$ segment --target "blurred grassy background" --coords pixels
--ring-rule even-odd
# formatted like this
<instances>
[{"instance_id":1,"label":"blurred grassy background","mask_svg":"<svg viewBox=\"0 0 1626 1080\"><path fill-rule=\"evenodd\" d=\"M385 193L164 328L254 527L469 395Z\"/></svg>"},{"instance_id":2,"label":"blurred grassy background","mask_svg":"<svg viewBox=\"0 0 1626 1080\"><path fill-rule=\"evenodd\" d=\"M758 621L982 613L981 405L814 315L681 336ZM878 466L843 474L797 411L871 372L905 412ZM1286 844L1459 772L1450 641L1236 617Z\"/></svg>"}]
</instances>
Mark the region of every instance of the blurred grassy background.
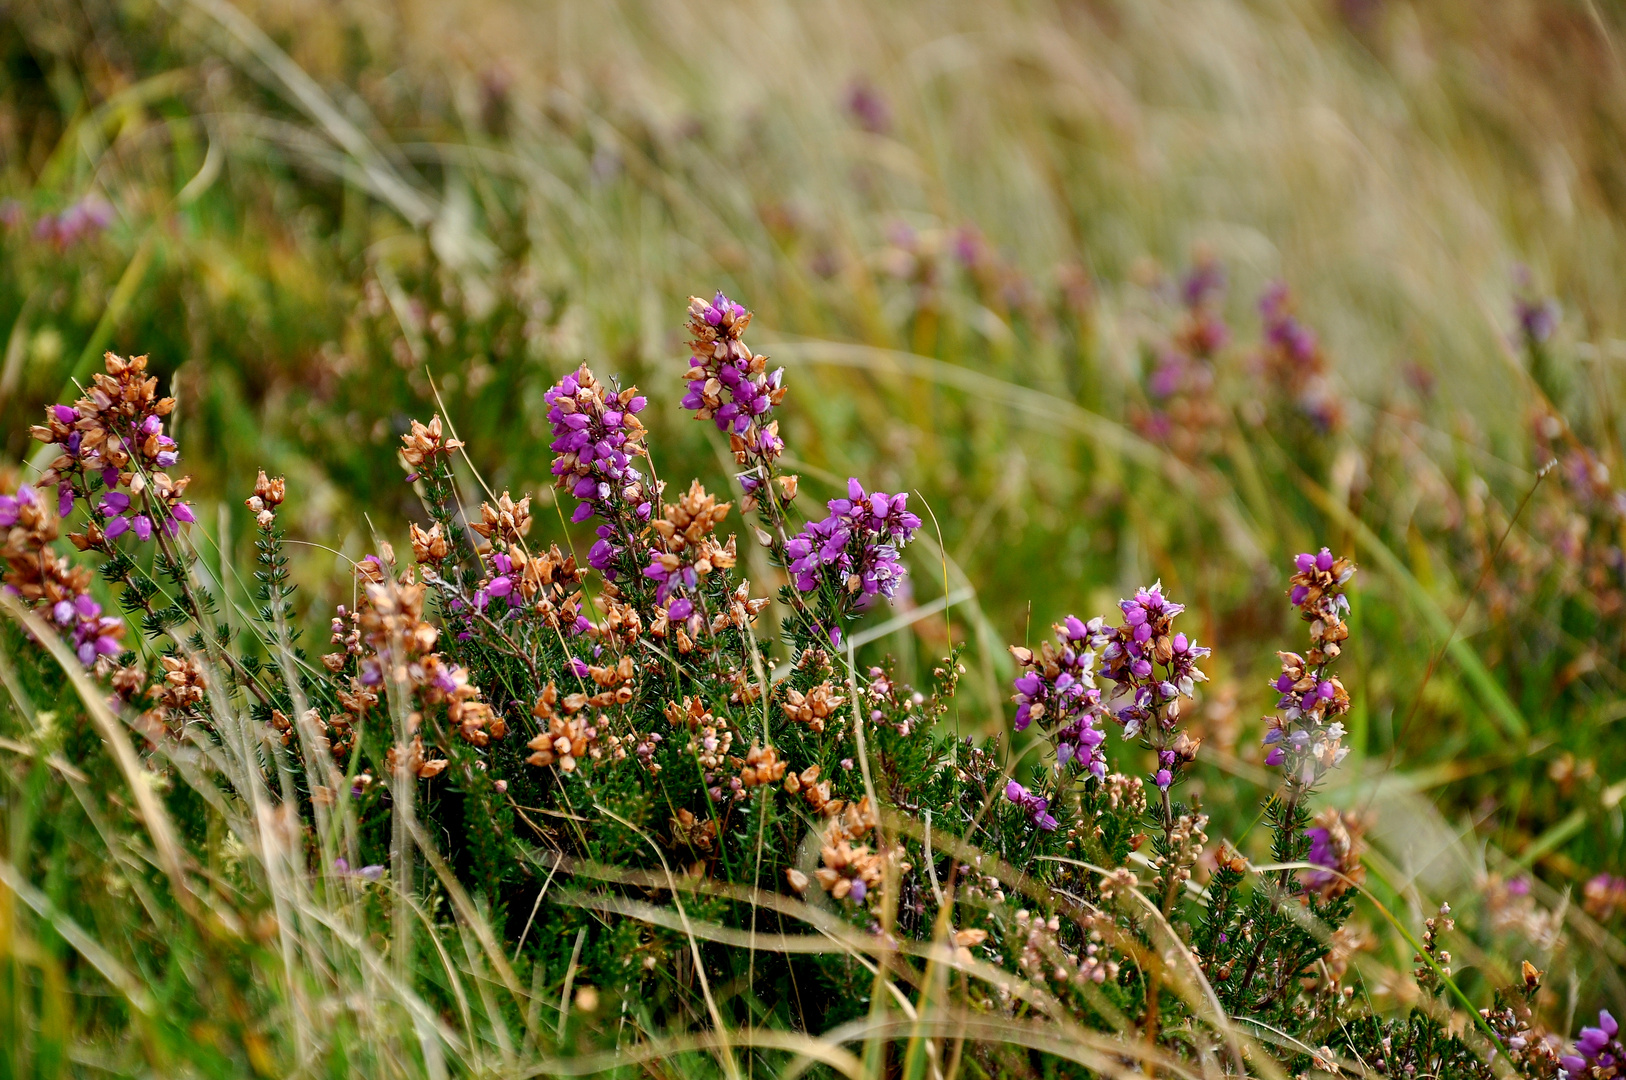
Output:
<instances>
[{"instance_id":1,"label":"blurred grassy background","mask_svg":"<svg viewBox=\"0 0 1626 1080\"><path fill-rule=\"evenodd\" d=\"M1219 662L1201 718L1213 767L1203 781L1218 835L1237 835L1257 814L1259 717L1277 649L1300 641L1281 600L1290 555L1326 543L1360 559L1351 765L1331 800L1381 810L1379 857L1395 896L1483 894L1488 874L1539 868L1547 904L1597 871L1623 870L1622 631L1619 511L1583 505L1567 475L1550 477L1508 530L1550 449L1586 447L1619 478L1626 177L1625 11L1606 3L1340 1L734 3L37 0L0 6L0 324L4 455L27 460L27 425L108 349L148 353L182 398L175 429L234 601L246 603L243 498L258 467L290 477L292 534L353 556L420 513L395 461L396 436L441 398L488 483L549 498L542 391L582 359L644 385L660 472L727 487L726 454L679 409L684 298L719 288L757 310L753 344L791 367L785 435L813 500L851 473L880 488L918 491L935 519L913 567L918 602L970 585L946 632L972 640L978 673L960 721L968 732L1002 725L1006 642L1037 640L1062 613L1093 614L1155 576L1198 613ZM1232 341L1215 363L1224 410L1213 447L1194 456L1136 433L1148 372L1178 322L1175 281L1199 257L1224 263ZM1282 278L1322 341L1349 423L1327 435L1285 420L1257 375L1255 298ZM1536 371L1515 340L1514 293L1558 297L1563 317ZM314 547L296 569L316 626L350 588L330 551ZM936 618L877 644L909 661L945 647ZM1568 419L1563 439L1534 439L1531 422L1548 406ZM1582 936L1626 954L1592 922Z\"/></svg>"}]
</instances>

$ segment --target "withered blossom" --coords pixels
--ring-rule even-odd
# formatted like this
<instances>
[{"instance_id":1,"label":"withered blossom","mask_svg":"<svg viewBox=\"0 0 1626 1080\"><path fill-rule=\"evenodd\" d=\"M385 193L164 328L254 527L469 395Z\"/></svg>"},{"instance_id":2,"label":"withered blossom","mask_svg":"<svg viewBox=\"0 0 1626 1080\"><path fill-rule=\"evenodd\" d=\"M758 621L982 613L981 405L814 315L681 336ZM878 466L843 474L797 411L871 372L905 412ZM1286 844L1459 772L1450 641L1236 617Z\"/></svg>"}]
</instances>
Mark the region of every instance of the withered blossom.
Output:
<instances>
[{"instance_id":1,"label":"withered blossom","mask_svg":"<svg viewBox=\"0 0 1626 1080\"><path fill-rule=\"evenodd\" d=\"M826 720L838 712L846 700L830 682L826 681L809 689L805 694L793 688L785 687L781 696L781 709L787 718L805 725L815 733L824 733Z\"/></svg>"},{"instance_id":2,"label":"withered blossom","mask_svg":"<svg viewBox=\"0 0 1626 1080\"><path fill-rule=\"evenodd\" d=\"M772 747L763 747L753 744L743 761L736 758L730 760L739 770L738 781L746 789L778 783L785 776L787 765L785 761L778 758L776 750Z\"/></svg>"},{"instance_id":3,"label":"withered blossom","mask_svg":"<svg viewBox=\"0 0 1626 1080\"><path fill-rule=\"evenodd\" d=\"M275 524L275 509L284 501L286 493L286 481L281 477L270 479L263 469L258 471L254 494L245 500L245 505L255 515L258 528L269 531Z\"/></svg>"},{"instance_id":4,"label":"withered blossom","mask_svg":"<svg viewBox=\"0 0 1626 1080\"><path fill-rule=\"evenodd\" d=\"M438 775L448 767L449 763L445 758L430 758L426 756L424 744L421 735L414 735L404 755L395 747L390 747L386 754L386 768L393 774L404 761L405 769L419 779L429 779Z\"/></svg>"},{"instance_id":5,"label":"withered blossom","mask_svg":"<svg viewBox=\"0 0 1626 1080\"><path fill-rule=\"evenodd\" d=\"M416 481L437 456L449 457L465 445L460 441L445 436L440 416L435 415L427 426L414 418L410 423L409 432L401 437L403 445L399 455L409 468L408 483Z\"/></svg>"},{"instance_id":6,"label":"withered blossom","mask_svg":"<svg viewBox=\"0 0 1626 1080\"><path fill-rule=\"evenodd\" d=\"M545 728L526 745L534 752L526 759L529 764L540 767L555 765L564 773L574 772L582 760L599 758L602 752L598 744L599 732L597 725L589 723L578 714L590 704L587 696L580 693L561 695L555 683L550 680L533 705L531 713Z\"/></svg>"}]
</instances>

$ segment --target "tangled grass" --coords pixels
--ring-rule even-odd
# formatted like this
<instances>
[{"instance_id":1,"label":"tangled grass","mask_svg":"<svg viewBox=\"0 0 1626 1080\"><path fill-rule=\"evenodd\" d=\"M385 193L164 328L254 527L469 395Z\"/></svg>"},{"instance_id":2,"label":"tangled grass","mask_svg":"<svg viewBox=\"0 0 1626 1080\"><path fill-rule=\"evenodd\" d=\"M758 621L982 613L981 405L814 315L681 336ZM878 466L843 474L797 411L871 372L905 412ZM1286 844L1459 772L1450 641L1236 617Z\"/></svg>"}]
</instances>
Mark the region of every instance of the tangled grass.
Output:
<instances>
[{"instance_id":1,"label":"tangled grass","mask_svg":"<svg viewBox=\"0 0 1626 1080\"><path fill-rule=\"evenodd\" d=\"M0 907L6 1067L18 1076L76 1072L907 1072L909 1076L1144 1071L1606 1072L1616 1032L1584 1019L1622 1001L1621 630L1619 82L1612 11L1350 5L719 7L266 6L182 0L6 10L1 288L9 582ZM1335 669L1307 651L1289 582L1324 546L1355 564ZM1189 663L1200 639L1207 682L1139 675L1106 653L1156 579L1188 608L1155 664ZM679 300L700 281L760 306L746 357L684 350ZM560 401L583 391L617 421L574 448ZM81 460L90 429L127 455L113 481ZM737 318L703 298L691 339ZM151 370L107 367L106 348L151 354Z\"/></svg>"}]
</instances>

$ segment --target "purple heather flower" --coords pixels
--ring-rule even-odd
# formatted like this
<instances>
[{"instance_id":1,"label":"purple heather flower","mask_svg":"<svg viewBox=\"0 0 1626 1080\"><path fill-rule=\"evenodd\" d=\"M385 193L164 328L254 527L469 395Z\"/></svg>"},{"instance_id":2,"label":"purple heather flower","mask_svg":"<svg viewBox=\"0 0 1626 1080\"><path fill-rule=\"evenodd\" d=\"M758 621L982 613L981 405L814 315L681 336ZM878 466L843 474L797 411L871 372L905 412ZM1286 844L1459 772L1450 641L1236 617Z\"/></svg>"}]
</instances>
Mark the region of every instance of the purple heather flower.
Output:
<instances>
[{"instance_id":1,"label":"purple heather flower","mask_svg":"<svg viewBox=\"0 0 1626 1080\"><path fill-rule=\"evenodd\" d=\"M784 452L771 409L784 397L783 368L768 372L765 357L753 355L740 338L750 319L749 311L720 292L709 302L699 297L691 297L689 329L694 336L683 407L696 413L698 419L711 419L719 431L730 437L741 463L767 468Z\"/></svg>"},{"instance_id":2,"label":"purple heather flower","mask_svg":"<svg viewBox=\"0 0 1626 1080\"><path fill-rule=\"evenodd\" d=\"M1331 834L1327 828L1317 826L1305 829L1304 834L1311 842L1311 848L1305 860L1333 871L1340 869L1341 861L1333 845ZM1311 889L1319 889L1335 880L1333 874L1321 871L1305 871L1301 878Z\"/></svg>"},{"instance_id":3,"label":"purple heather flower","mask_svg":"<svg viewBox=\"0 0 1626 1080\"><path fill-rule=\"evenodd\" d=\"M29 501L22 497L22 493L31 490L25 487L20 490L17 496L5 495L0 495L0 527L9 528L17 524L19 512L19 506Z\"/></svg>"},{"instance_id":4,"label":"purple heather flower","mask_svg":"<svg viewBox=\"0 0 1626 1080\"><path fill-rule=\"evenodd\" d=\"M1573 1080L1588 1075L1594 1066L1607 1070L1603 1075L1610 1075L1626 1064L1626 1049L1619 1040L1619 1024L1606 1009L1599 1013L1597 1027L1584 1027L1576 1043L1575 1053L1563 1056L1560 1061L1567 1075Z\"/></svg>"},{"instance_id":5,"label":"purple heather flower","mask_svg":"<svg viewBox=\"0 0 1626 1080\"><path fill-rule=\"evenodd\" d=\"M1049 802L1047 798L1034 794L1014 779L1008 782L1005 792L1007 800L1019 806L1028 814L1034 825L1045 831L1054 831L1058 826L1058 822L1048 811Z\"/></svg>"},{"instance_id":6,"label":"purple heather flower","mask_svg":"<svg viewBox=\"0 0 1626 1080\"><path fill-rule=\"evenodd\" d=\"M1550 298L1542 298L1537 295L1528 268L1523 265L1514 266L1514 316L1523 342L1527 347L1544 344L1556 329L1560 313L1556 301Z\"/></svg>"},{"instance_id":7,"label":"purple heather flower","mask_svg":"<svg viewBox=\"0 0 1626 1080\"><path fill-rule=\"evenodd\" d=\"M1186 275L1181 286L1181 300L1189 308L1195 308L1217 298L1224 292L1226 285L1226 274L1223 266L1217 259L1200 259Z\"/></svg>"},{"instance_id":8,"label":"purple heather flower","mask_svg":"<svg viewBox=\"0 0 1626 1080\"><path fill-rule=\"evenodd\" d=\"M1159 398L1167 398L1178 392L1182 387L1186 371L1186 358L1179 353L1169 352L1161 358L1158 366L1148 380L1147 387L1152 395Z\"/></svg>"},{"instance_id":9,"label":"purple heather flower","mask_svg":"<svg viewBox=\"0 0 1626 1080\"><path fill-rule=\"evenodd\" d=\"M1056 749L1058 769L1070 764L1101 779L1105 775L1106 763L1100 749L1106 738L1097 721L1107 714L1094 680L1095 653L1087 646L1096 632L1072 615L1055 627L1055 644L1046 643L1037 658L1024 650L1017 653L1024 666L1032 665L1014 681L1016 709L1014 728L1022 732L1037 718ZM1057 672L1053 678L1046 673L1053 669Z\"/></svg>"},{"instance_id":10,"label":"purple heather flower","mask_svg":"<svg viewBox=\"0 0 1626 1080\"><path fill-rule=\"evenodd\" d=\"M892 123L891 111L883 97L867 80L858 79L849 86L846 98L846 109L864 130L872 134L886 135L890 130Z\"/></svg>"},{"instance_id":11,"label":"purple heather flower","mask_svg":"<svg viewBox=\"0 0 1626 1080\"><path fill-rule=\"evenodd\" d=\"M823 581L833 581L842 594L860 593L860 604L871 602L877 594L892 599L906 572L898 556L899 549L910 541L922 521L906 509L908 494L867 493L855 477L849 480L847 497L828 501L829 517L809 524L786 544L786 554L796 587L803 592L815 592Z\"/></svg>"},{"instance_id":12,"label":"purple heather flower","mask_svg":"<svg viewBox=\"0 0 1626 1080\"><path fill-rule=\"evenodd\" d=\"M1339 643L1348 635L1342 620L1350 609L1344 586L1354 574L1354 564L1335 558L1327 547L1315 553L1301 553L1294 558L1288 600L1311 626L1312 649L1308 660L1290 651L1281 653L1282 671L1270 685L1280 696L1277 703L1282 715L1270 718L1263 742L1272 746L1265 764L1286 767L1290 781L1308 786L1342 761L1349 751L1340 744L1345 730L1339 718L1349 709L1349 698L1329 666L1342 649Z\"/></svg>"},{"instance_id":13,"label":"purple heather flower","mask_svg":"<svg viewBox=\"0 0 1626 1080\"><path fill-rule=\"evenodd\" d=\"M338 876L358 877L370 881L379 881L382 877L386 868L381 864L372 864L352 871L347 859L339 857L334 860L334 870ZM359 790L353 789L353 794L358 794Z\"/></svg>"},{"instance_id":14,"label":"purple heather flower","mask_svg":"<svg viewBox=\"0 0 1626 1080\"><path fill-rule=\"evenodd\" d=\"M625 538L636 529L627 518L648 518L638 510L646 503L643 474L631 461L641 452L642 427L632 417L646 402L629 390L614 392L597 382L585 366L565 377L543 395L555 439L549 446L558 455L551 466L560 486L580 500L570 519L579 523L597 515L607 523L598 528L599 541L589 554L589 564L613 578L612 564L625 548Z\"/></svg>"}]
</instances>

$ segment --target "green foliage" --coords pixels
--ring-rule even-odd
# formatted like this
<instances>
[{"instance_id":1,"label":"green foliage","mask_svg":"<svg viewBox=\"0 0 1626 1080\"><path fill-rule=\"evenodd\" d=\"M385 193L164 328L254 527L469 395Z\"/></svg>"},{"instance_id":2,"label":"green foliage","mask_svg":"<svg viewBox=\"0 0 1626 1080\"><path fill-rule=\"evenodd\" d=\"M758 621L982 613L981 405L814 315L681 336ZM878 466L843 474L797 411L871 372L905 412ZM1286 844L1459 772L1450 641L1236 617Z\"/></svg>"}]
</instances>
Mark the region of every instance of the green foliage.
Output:
<instances>
[{"instance_id":1,"label":"green foliage","mask_svg":"<svg viewBox=\"0 0 1626 1080\"><path fill-rule=\"evenodd\" d=\"M160 851L76 691L24 636L6 640L13 707L0 722L7 864L55 905L46 915L0 888L9 1070L434 1072L430 1043L461 1072L672 1037L715 1025L809 1033L892 1015L899 993L928 1017L936 1007L1156 1036L1203 1069L1224 1069L1223 1026L1194 1005L1151 913L1102 895L1102 873L1176 857L1166 825L1184 814L1234 846L1191 867L1198 887L1146 888L1249 1039L1269 1029L1370 1062L1387 1035L1421 1072L1490 1060L1448 997L1409 1015L1411 947L1353 890L1330 896L1259 864L1303 861L1314 811L1333 805L1371 818L1369 896L1410 925L1442 895L1466 909L1460 988L1482 1004L1528 959L1553 973L1533 1015L1550 1029L1625 997L1620 873L1623 654L1618 343L1622 100L1608 46L1619 13L1493 5L1097 5L1062 11L957 4L823 12L619 5L514 15L494 0L461 6L454 27L427 10L239 4L269 35L202 1L19 5L0 16L0 319L9 330L0 375L6 458L44 465L26 431L46 402L74 400L104 348L149 352L175 412L199 519L187 546L149 557L127 539L96 556L99 597L128 616L123 665L195 660L220 696L158 717L157 683L117 707L176 825L197 906L159 868ZM853 658L809 633L849 595L833 578L803 598L742 527L737 576L777 600L751 632L718 634L723 665L639 649L636 693L602 733L632 740L571 772L527 763L541 688L576 689L557 627L461 626L453 607L490 577L464 524L484 485L534 497L537 538L584 556L594 538L548 490L545 390L584 358L646 384L658 475L733 490L726 442L679 414L678 299L698 284L741 293L761 310L757 333L795 388L779 411L807 506L841 494L846 475L911 494L922 528L905 603L844 627ZM1175 804L1130 810L1120 780L1060 785L1039 736L1006 731L1007 640L1033 645L1065 611L1094 612L1156 576L1191 604L1217 661L1184 729L1205 739ZM331 615L366 593L344 569L413 523L440 527L451 548L422 612L508 736L469 743L444 702L416 703L435 777L418 780L417 820L468 903L418 854L402 889L388 752L402 742L390 692L348 721L365 648L323 665ZM1350 759L1308 801L1275 796L1253 718L1271 707L1285 559L1323 541L1363 562L1346 665ZM760 743L849 803L874 790L899 867L880 901L764 907L817 865L819 816L799 791L715 804L705 769L665 710L691 697L733 727L736 759ZM854 1037L869 1071L1056 1074L1104 1067L1026 1045L919 1030L885 1051ZM1276 277L1292 280L1341 422L1326 424L1325 398L1271 372L1272 326L1255 327L1251 301ZM845 713L819 732L737 692L784 672L783 688L897 686L861 753ZM1078 960L1092 943L1121 959L1113 980L1064 987L1023 967L1022 905ZM874 943L947 941L966 928L989 932L968 954L1062 1000L1059 1011ZM439 410L468 445L403 485L396 437ZM823 933L828 952L777 952L691 935L669 919L681 897L689 921L740 935ZM154 1008L137 1009L56 925L65 917L113 951ZM259 465L289 477L291 499L265 531L238 505ZM292 864L279 863L257 803L290 808L302 828ZM1224 263L1227 289L1194 305L1171 267ZM1050 797L1051 833L1003 796L1011 778ZM672 1069L727 1074L726 1057L691 1049ZM1097 907L1127 936L1093 943L1082 913ZM561 1018L567 972L599 1002ZM661 924L604 909L605 896L660 908ZM1114 740L1113 767L1135 777L1152 759ZM949 608L873 638L878 623L940 602ZM742 1069L778 1067L780 1051L734 1049ZM634 579L621 599L651 619L651 586ZM1009 867L956 879L975 849ZM404 895L418 932L403 942L391 918ZM1272 1043L1293 1072L1326 1063ZM418 1011L379 973L410 974ZM1218 346L1193 336L1211 318L1231 327ZM1542 324L1544 290L1564 299L1563 319ZM709 895L704 881L762 893Z\"/></svg>"}]
</instances>

